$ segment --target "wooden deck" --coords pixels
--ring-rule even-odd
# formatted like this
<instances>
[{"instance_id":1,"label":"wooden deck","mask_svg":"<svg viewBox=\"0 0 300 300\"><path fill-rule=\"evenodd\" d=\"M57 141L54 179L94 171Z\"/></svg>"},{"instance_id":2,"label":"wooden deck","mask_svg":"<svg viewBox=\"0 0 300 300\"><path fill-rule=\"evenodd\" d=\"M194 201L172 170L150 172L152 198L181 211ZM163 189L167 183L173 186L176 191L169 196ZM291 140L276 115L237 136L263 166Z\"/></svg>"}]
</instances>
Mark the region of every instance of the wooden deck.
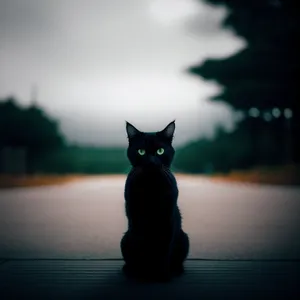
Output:
<instances>
[{"instance_id":1,"label":"wooden deck","mask_svg":"<svg viewBox=\"0 0 300 300\"><path fill-rule=\"evenodd\" d=\"M214 299L300 299L300 261L250 261L210 260L187 260L186 265L186 272L182 277L174 279L169 283L138 283L125 278L121 271L123 260L4 260L0 261L0 300L23 299L53 299L57 300L66 299L102 299Z\"/></svg>"}]
</instances>

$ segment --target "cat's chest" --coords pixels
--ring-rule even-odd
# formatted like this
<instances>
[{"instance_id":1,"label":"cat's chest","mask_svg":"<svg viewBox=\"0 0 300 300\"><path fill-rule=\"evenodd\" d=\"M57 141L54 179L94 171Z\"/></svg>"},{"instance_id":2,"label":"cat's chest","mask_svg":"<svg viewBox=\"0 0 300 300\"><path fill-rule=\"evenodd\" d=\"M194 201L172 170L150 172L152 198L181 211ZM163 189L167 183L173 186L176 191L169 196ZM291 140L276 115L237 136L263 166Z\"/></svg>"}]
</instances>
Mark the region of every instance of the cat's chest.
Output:
<instances>
[{"instance_id":1,"label":"cat's chest","mask_svg":"<svg viewBox=\"0 0 300 300\"><path fill-rule=\"evenodd\" d=\"M135 176L129 176L126 183L125 192L125 197L127 202L134 203L138 203L141 205L145 205L150 204L152 205L167 201L169 203L177 200L178 192L176 181L173 175L169 172L161 172L151 173L145 172L139 174Z\"/></svg>"},{"instance_id":2,"label":"cat's chest","mask_svg":"<svg viewBox=\"0 0 300 300\"><path fill-rule=\"evenodd\" d=\"M138 178L134 181L129 184L128 189L129 189L131 194L145 198L153 197L154 196L158 197L162 197L167 195L170 194L175 187L171 184L165 178L157 177L140 177L142 178Z\"/></svg>"}]
</instances>

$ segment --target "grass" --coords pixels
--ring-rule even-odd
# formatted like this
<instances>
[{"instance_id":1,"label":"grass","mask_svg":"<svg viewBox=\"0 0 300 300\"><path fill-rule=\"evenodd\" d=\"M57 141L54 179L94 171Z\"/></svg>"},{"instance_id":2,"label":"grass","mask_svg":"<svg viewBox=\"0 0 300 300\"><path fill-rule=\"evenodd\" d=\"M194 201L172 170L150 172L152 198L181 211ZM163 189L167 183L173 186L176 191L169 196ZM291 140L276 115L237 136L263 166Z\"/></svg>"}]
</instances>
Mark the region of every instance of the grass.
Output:
<instances>
[{"instance_id":1,"label":"grass","mask_svg":"<svg viewBox=\"0 0 300 300\"><path fill-rule=\"evenodd\" d=\"M24 176L4 175L0 175L0 189L8 188L23 187L24 187L47 186L52 185L62 184L77 180L79 180L80 176L68 175L46 175Z\"/></svg>"},{"instance_id":2,"label":"grass","mask_svg":"<svg viewBox=\"0 0 300 300\"><path fill-rule=\"evenodd\" d=\"M212 180L217 181L242 182L255 183L260 184L281 185L285 185L289 186L294 185L300 185L300 165L288 165L284 166L262 167L258 167L248 170L241 170L233 171L228 174L216 174L212 175Z\"/></svg>"},{"instance_id":3,"label":"grass","mask_svg":"<svg viewBox=\"0 0 300 300\"><path fill-rule=\"evenodd\" d=\"M19 187L35 187L42 186L61 185L72 182L90 178L95 178L95 177L99 178L104 177L122 178L126 175L120 174L98 174L94 175L84 174L75 174L61 175L57 175L37 174L39 175L26 176L4 175L0 175L0 189L3 189Z\"/></svg>"},{"instance_id":4,"label":"grass","mask_svg":"<svg viewBox=\"0 0 300 300\"><path fill-rule=\"evenodd\" d=\"M210 176L210 179L217 182L219 181L228 182L244 182L261 184L282 185L300 185L300 166L294 165L287 165L283 167L259 167L248 170L233 171L228 174L215 174ZM70 174L68 175L44 175L26 176L0 175L0 189L19 187L33 187L40 186L59 185L84 179L88 178L103 177L125 177L121 174L111 174L113 175L105 174L94 175L78 174ZM188 177L192 178L199 177L204 177L204 175L198 175L182 174L178 173L175 177L180 178Z\"/></svg>"}]
</instances>

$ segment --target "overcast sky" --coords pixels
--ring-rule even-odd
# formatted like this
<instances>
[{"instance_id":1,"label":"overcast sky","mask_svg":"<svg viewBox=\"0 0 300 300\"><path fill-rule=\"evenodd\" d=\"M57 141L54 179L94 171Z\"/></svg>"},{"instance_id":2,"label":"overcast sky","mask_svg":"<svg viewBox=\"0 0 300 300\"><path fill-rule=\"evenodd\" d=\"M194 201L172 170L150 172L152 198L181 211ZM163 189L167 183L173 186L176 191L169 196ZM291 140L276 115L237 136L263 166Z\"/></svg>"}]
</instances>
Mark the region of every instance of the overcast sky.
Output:
<instances>
[{"instance_id":1,"label":"overcast sky","mask_svg":"<svg viewBox=\"0 0 300 300\"><path fill-rule=\"evenodd\" d=\"M93 145L125 145L127 142L125 134L125 119L141 130L150 131L160 130L175 118L177 125L175 143L179 145L199 136L210 135L215 124L219 122L227 126L231 125L231 112L226 106L212 103L206 100L218 91L218 87L184 73L184 69L209 57L219 57L228 56L244 46L243 42L237 38L230 32L222 29L220 24L226 13L225 9L207 6L199 0L29 0L0 0L0 98L14 94L23 105L30 104L32 86L37 85L37 102L51 114L61 120L61 128L69 140Z\"/></svg>"}]
</instances>

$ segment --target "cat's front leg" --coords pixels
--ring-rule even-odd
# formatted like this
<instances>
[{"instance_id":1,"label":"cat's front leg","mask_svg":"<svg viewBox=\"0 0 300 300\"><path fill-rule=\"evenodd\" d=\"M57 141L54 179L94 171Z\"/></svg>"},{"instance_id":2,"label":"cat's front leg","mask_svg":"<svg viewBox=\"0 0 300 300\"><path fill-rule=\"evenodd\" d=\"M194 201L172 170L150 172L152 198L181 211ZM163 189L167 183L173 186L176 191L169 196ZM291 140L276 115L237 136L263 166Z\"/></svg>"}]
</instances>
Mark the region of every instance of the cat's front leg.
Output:
<instances>
[{"instance_id":1,"label":"cat's front leg","mask_svg":"<svg viewBox=\"0 0 300 300\"><path fill-rule=\"evenodd\" d=\"M169 243L167 243L161 250L161 252L159 256L158 254L157 265L155 268L155 271L157 280L162 281L168 281L170 280L172 275L171 268L171 251L172 245Z\"/></svg>"}]
</instances>

